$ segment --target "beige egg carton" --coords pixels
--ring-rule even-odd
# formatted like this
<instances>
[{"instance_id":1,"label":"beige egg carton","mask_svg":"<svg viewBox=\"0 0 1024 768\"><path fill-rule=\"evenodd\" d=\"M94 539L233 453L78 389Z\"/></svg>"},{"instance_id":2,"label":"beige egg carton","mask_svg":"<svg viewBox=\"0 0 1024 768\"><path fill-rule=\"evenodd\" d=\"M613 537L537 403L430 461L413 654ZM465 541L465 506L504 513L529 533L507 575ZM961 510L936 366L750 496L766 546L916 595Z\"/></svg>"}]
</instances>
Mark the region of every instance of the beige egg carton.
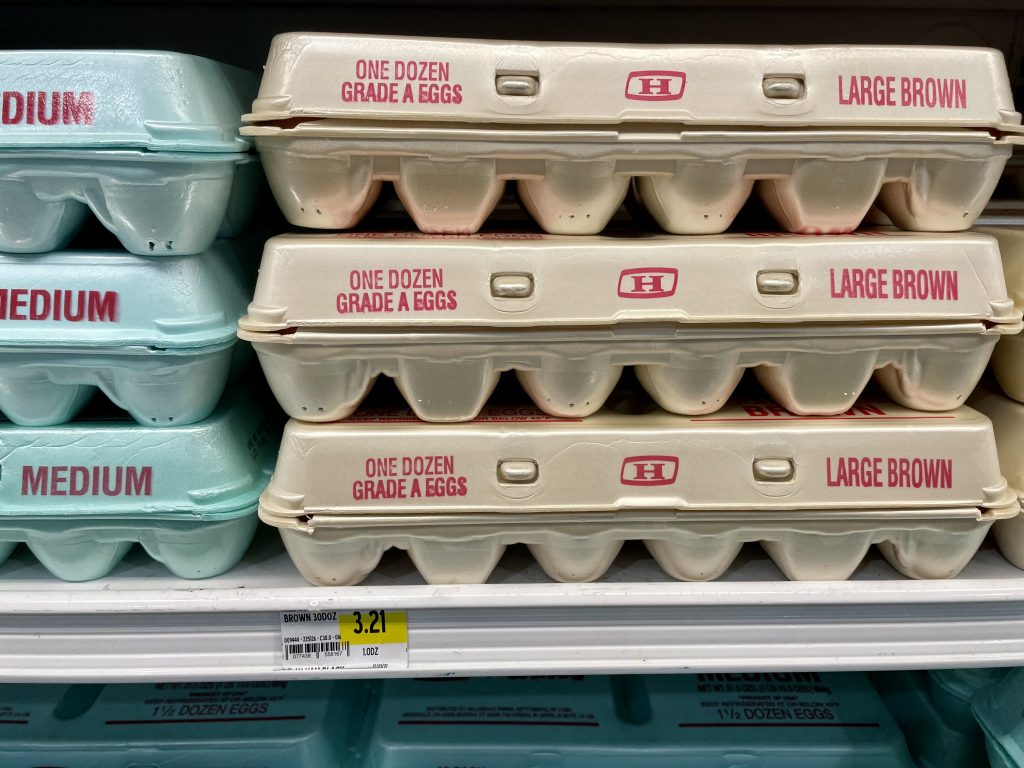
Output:
<instances>
[{"instance_id":1,"label":"beige egg carton","mask_svg":"<svg viewBox=\"0 0 1024 768\"><path fill-rule=\"evenodd\" d=\"M1024 404L1011 399L989 387L981 387L970 400L971 406L987 416L992 422L997 445L1001 471L1014 491L1024 502ZM1024 523L1018 518L1001 521L994 529L995 540L1006 558L1018 568L1024 569Z\"/></svg>"},{"instance_id":2,"label":"beige egg carton","mask_svg":"<svg viewBox=\"0 0 1024 768\"><path fill-rule=\"evenodd\" d=\"M426 425L405 408L376 408L334 425L289 421L272 482L260 500L260 519L280 530L289 553L304 576L314 584L356 584L371 572L386 548L404 548L428 583L484 582L508 544L527 544L544 570L558 581L584 581L600 578L626 540L641 540L670 577L689 580L716 578L729 566L745 542L759 542L789 579L847 579L874 543L897 571L916 578L954 577L972 557L993 522L1017 516L1017 497L1000 474L991 422L966 406L946 414L921 414L887 402L863 402L838 417L799 417L763 400L733 404L714 416L680 417L635 402L579 420L556 420L530 407L491 406L477 421L454 425Z\"/></svg>"},{"instance_id":3,"label":"beige egg carton","mask_svg":"<svg viewBox=\"0 0 1024 768\"><path fill-rule=\"evenodd\" d=\"M551 415L573 417L597 412L627 366L635 366L641 383L662 408L681 414L707 414L721 408L749 367L777 401L796 414L836 414L850 408L873 376L891 398L909 407L936 411L957 408L973 390L999 337L1021 331L1020 314L1006 294L996 241L980 234L916 234L891 231L827 237L732 235L685 239L662 235L580 238L538 235L428 236L414 234L288 235L267 242L254 299L240 325L239 337L252 342L281 406L294 418L330 422L351 415L379 375L392 376L418 417L431 421L465 421L477 415L504 371L514 370L537 405Z\"/></svg>"},{"instance_id":4,"label":"beige egg carton","mask_svg":"<svg viewBox=\"0 0 1024 768\"><path fill-rule=\"evenodd\" d=\"M297 32L280 34L273 39L259 92L245 123L259 123L304 118L570 125L612 125L622 123L665 123L682 126L966 127L1011 130L1022 122L1015 109L1003 54L994 49L927 46L793 46L659 45L502 41Z\"/></svg>"},{"instance_id":5,"label":"beige egg carton","mask_svg":"<svg viewBox=\"0 0 1024 768\"><path fill-rule=\"evenodd\" d=\"M667 46L531 43L294 33L274 38L259 94L241 132L254 138L279 204L292 224L321 229L346 229L360 222L386 182L392 182L410 215L424 232L475 232L494 208L507 180L516 182L525 207L547 232L590 235L601 231L634 183L638 197L665 230L683 235L724 232L757 185L760 197L783 227L796 232L846 232L856 228L874 201L902 229L955 232L970 227L991 195L1021 129L1001 52L983 48L841 46L831 47Z\"/></svg>"},{"instance_id":6,"label":"beige egg carton","mask_svg":"<svg viewBox=\"0 0 1024 768\"><path fill-rule=\"evenodd\" d=\"M992 222L1008 222L1004 224L983 227L978 230L996 237L999 243L1008 294L1018 310L1024 309L1024 219L1013 215L1004 208L1001 214L992 218ZM992 359L992 367L999 384L1008 395L1018 401L1024 401L1024 345L1017 339L1007 339L996 346Z\"/></svg>"}]
</instances>

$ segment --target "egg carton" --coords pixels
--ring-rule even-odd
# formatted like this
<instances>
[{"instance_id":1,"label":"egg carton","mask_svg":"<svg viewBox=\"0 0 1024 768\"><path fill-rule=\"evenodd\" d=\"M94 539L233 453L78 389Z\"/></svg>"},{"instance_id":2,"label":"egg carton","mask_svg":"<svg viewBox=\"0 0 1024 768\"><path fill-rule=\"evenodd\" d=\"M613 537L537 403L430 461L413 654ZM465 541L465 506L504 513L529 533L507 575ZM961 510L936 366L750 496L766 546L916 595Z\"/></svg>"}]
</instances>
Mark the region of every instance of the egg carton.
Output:
<instances>
[{"instance_id":1,"label":"egg carton","mask_svg":"<svg viewBox=\"0 0 1024 768\"><path fill-rule=\"evenodd\" d=\"M130 684L0 685L0 710L12 715L0 733L0 761L11 767L57 765L67 768L94 768L99 765L144 766L148 768L238 768L245 765L266 768L313 768L344 764L350 735L346 724L366 699L365 686L356 682L304 681L236 681L229 683L187 682Z\"/></svg>"},{"instance_id":2,"label":"egg carton","mask_svg":"<svg viewBox=\"0 0 1024 768\"><path fill-rule=\"evenodd\" d=\"M971 710L971 699L976 692L999 681L1006 673L1006 669L983 668L923 671L889 671L873 674L872 681L906 736L909 749L917 765L923 768L977 768L979 757L985 750L984 735Z\"/></svg>"},{"instance_id":3,"label":"egg carton","mask_svg":"<svg viewBox=\"0 0 1024 768\"><path fill-rule=\"evenodd\" d=\"M995 50L927 47L847 47L640 46L452 40L295 33L274 38L258 97L241 133L253 138L264 160L272 189L289 222L303 227L341 229L355 226L370 208L383 182L391 181L418 227L426 232L476 232L497 203L506 181L516 181L524 206L547 232L590 235L603 229L634 181L639 198L662 227L676 234L714 234L726 230L757 183L760 195L782 227L799 232L847 232L857 227L874 200L900 228L930 231L969 229L992 193L1020 131L1020 115L1014 111L1003 56Z\"/></svg>"},{"instance_id":4,"label":"egg carton","mask_svg":"<svg viewBox=\"0 0 1024 768\"><path fill-rule=\"evenodd\" d=\"M723 768L913 768L900 730L863 673L765 673L728 674L583 676L579 675L474 678L386 679L372 700L361 768L411 768L424 765L457 765L508 768L546 763L564 768L612 768L623 765L642 765L648 768Z\"/></svg>"},{"instance_id":5,"label":"egg carton","mask_svg":"<svg viewBox=\"0 0 1024 768\"><path fill-rule=\"evenodd\" d=\"M897 570L916 579L954 577L973 556L994 521L1014 518L1019 510L1016 497L998 471L992 427L985 417L965 407L943 415L920 414L890 403L863 402L843 416L800 418L762 401L731 405L713 417L685 418L632 406L621 414L607 409L584 420L567 421L550 418L530 408L497 406L475 422L457 425L424 425L402 408L372 410L334 425L289 421L274 476L260 501L260 519L278 529L298 569L315 585L355 584L365 578L388 547L404 548L429 583L478 583L486 580L508 544L527 544L546 573L559 581L590 581L604 574L625 540L641 540L670 577L689 580L713 579L726 570L744 543L759 541L789 579L847 579L874 543Z\"/></svg>"},{"instance_id":6,"label":"egg carton","mask_svg":"<svg viewBox=\"0 0 1024 768\"><path fill-rule=\"evenodd\" d=\"M1024 404L1009 398L989 387L980 387L969 402L975 408L989 417L992 421L997 443L1001 470L1019 497L1024 501ZM1008 520L995 526L993 536L1004 556L1018 568L1024 569L1024 523L1019 520Z\"/></svg>"},{"instance_id":7,"label":"egg carton","mask_svg":"<svg viewBox=\"0 0 1024 768\"><path fill-rule=\"evenodd\" d=\"M51 574L68 581L92 580L109 574L134 543L141 543L150 556L166 565L173 574L185 578L207 578L227 571L240 560L256 529L257 500L270 475L277 447L276 422L257 397L233 391L212 415L198 424L161 427L146 426L104 413L63 426L25 427L0 423L0 563L6 560L19 542L24 542Z\"/></svg>"},{"instance_id":8,"label":"egg carton","mask_svg":"<svg viewBox=\"0 0 1024 768\"><path fill-rule=\"evenodd\" d=\"M247 153L252 143L238 134L239 114L256 89L255 75L206 59L168 51L0 51L0 76L6 85L0 101L0 252L39 253L65 248L84 222L89 210L133 253L197 254L207 249L217 235L230 236L242 231L254 207L262 175L258 161Z\"/></svg>"},{"instance_id":9,"label":"egg carton","mask_svg":"<svg viewBox=\"0 0 1024 768\"><path fill-rule=\"evenodd\" d=\"M1010 670L1001 680L977 692L972 701L973 713L985 736L987 756L992 768L1018 768L1024 764L1024 735L1021 731L1020 711L1024 700L1024 670L1016 668Z\"/></svg>"},{"instance_id":10,"label":"egg carton","mask_svg":"<svg viewBox=\"0 0 1024 768\"><path fill-rule=\"evenodd\" d=\"M248 284L235 244L222 240L204 254L187 256L144 257L109 251L67 251L38 256L0 255L0 384L0 412L15 423L32 426L60 424L73 418L99 389L141 423L155 426L193 423L206 417L216 406L234 365L244 359L245 345L237 343L234 325L247 304Z\"/></svg>"},{"instance_id":11,"label":"egg carton","mask_svg":"<svg viewBox=\"0 0 1024 768\"><path fill-rule=\"evenodd\" d=\"M851 407L873 374L895 400L919 409L942 410L959 406L976 384L999 337L1020 332L1020 314L1006 293L995 240L974 233L947 235L875 232L833 237L731 235L687 240L661 235L577 238L539 235L433 236L367 233L276 237L267 242L254 299L239 324L239 337L252 342L277 397L291 417L329 422L351 415L380 373L394 377L417 416L432 421L468 420L478 413L503 371L514 369L537 405L555 416L578 416L596 412L614 386L624 366L636 366L641 382L664 409L687 414L709 413L722 406L748 367L784 406L795 413L839 413Z\"/></svg>"},{"instance_id":12,"label":"egg carton","mask_svg":"<svg viewBox=\"0 0 1024 768\"><path fill-rule=\"evenodd\" d=\"M1004 208L999 213L987 219L986 226L978 230L996 237L1001 252L1007 291L1018 310L1024 309L1024 217ZM1005 393L1015 400L1024 402L1024 345L1019 340L1010 338L997 345L992 358L992 369L999 384Z\"/></svg>"}]
</instances>

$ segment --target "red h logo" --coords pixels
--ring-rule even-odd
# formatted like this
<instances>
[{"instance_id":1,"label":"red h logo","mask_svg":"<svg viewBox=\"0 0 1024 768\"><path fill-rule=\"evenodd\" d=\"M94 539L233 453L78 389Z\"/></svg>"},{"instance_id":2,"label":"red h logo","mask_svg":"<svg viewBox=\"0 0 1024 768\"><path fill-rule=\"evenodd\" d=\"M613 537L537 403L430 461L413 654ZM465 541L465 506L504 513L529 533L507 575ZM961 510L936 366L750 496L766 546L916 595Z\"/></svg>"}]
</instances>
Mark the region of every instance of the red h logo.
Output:
<instances>
[{"instance_id":1,"label":"red h logo","mask_svg":"<svg viewBox=\"0 0 1024 768\"><path fill-rule=\"evenodd\" d=\"M655 101L678 100L682 98L686 80L686 72L679 71L657 70L644 70L629 73L625 89L625 97L632 100Z\"/></svg>"},{"instance_id":2,"label":"red h logo","mask_svg":"<svg viewBox=\"0 0 1024 768\"><path fill-rule=\"evenodd\" d=\"M669 297L675 294L678 280L678 270L674 268L634 268L621 271L617 291L619 297L640 299L661 298Z\"/></svg>"},{"instance_id":3,"label":"red h logo","mask_svg":"<svg viewBox=\"0 0 1024 768\"><path fill-rule=\"evenodd\" d=\"M620 474L620 484L634 486L653 486L670 485L676 482L678 473L679 457L661 455L648 455L624 458Z\"/></svg>"}]
</instances>

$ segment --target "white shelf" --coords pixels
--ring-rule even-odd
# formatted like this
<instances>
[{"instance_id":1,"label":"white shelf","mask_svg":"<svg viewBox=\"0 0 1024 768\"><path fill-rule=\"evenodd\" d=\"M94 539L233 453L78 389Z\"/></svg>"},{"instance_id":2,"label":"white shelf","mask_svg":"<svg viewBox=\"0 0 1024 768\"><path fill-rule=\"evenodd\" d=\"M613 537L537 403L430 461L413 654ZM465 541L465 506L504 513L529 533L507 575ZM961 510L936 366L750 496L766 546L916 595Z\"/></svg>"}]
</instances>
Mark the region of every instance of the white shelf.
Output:
<instances>
[{"instance_id":1,"label":"white shelf","mask_svg":"<svg viewBox=\"0 0 1024 768\"><path fill-rule=\"evenodd\" d=\"M409 610L409 668L384 674L432 675L868 669L1024 664L1024 573L1010 566L994 549L984 549L961 577L947 582L920 582L901 578L879 558L868 559L850 582L787 582L757 547L748 547L723 579L705 584L667 581L642 547L625 548L605 580L591 584L556 584L546 578L524 549L509 550L489 584L476 586L430 586L423 583L403 553L391 552L365 586L329 589L309 586L296 572L272 532L265 531L242 565L224 576L196 583L175 579L141 552L132 552L109 579L72 585L52 579L24 549L0 569L0 681L219 680L302 677L303 673L278 671L279 610L381 608ZM381 669L333 674L380 676Z\"/></svg>"}]
</instances>

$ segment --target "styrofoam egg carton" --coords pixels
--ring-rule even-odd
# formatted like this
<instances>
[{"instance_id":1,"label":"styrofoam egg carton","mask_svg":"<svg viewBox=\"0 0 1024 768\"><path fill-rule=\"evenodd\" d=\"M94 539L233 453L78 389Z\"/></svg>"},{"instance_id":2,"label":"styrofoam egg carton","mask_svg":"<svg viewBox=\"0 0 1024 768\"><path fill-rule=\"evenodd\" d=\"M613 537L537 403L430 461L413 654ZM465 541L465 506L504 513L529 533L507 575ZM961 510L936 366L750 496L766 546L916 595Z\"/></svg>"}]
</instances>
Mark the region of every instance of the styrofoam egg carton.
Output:
<instances>
[{"instance_id":1,"label":"styrofoam egg carton","mask_svg":"<svg viewBox=\"0 0 1024 768\"><path fill-rule=\"evenodd\" d=\"M629 45L476 41L290 32L274 38L258 95L241 133L255 139L276 197L289 221L299 226L332 229L353 227L370 208L385 181L393 182L410 215L424 232L474 232L488 216L508 180L516 181L525 207L547 232L590 235L602 230L635 181L639 197L661 226L673 233L702 234L724 232L757 184L762 199L783 227L800 232L846 232L856 227L875 200L900 228L952 232L969 228L991 195L1020 131L1002 55L996 50L941 47L833 46L829 47Z\"/></svg>"},{"instance_id":2,"label":"styrofoam egg carton","mask_svg":"<svg viewBox=\"0 0 1024 768\"><path fill-rule=\"evenodd\" d=\"M1024 668L1017 668L1009 671L1001 681L978 692L973 699L973 712L986 737L987 754L992 768L1018 768L1024 764L1024 722L1020 714L1024 706Z\"/></svg>"},{"instance_id":3,"label":"styrofoam egg carton","mask_svg":"<svg viewBox=\"0 0 1024 768\"><path fill-rule=\"evenodd\" d=\"M971 698L979 690L1000 680L1007 671L1002 669L987 668L922 671L887 671L872 675L872 680L907 738L908 746L918 768L977 768L984 750L984 736L971 711Z\"/></svg>"},{"instance_id":4,"label":"styrofoam egg carton","mask_svg":"<svg viewBox=\"0 0 1024 768\"><path fill-rule=\"evenodd\" d=\"M317 681L241 681L233 682L188 682L106 685L0 685L0 715L5 723L0 733L0 762L9 768L25 768L47 765L75 768L123 766L154 768L317 768L350 765L349 742L365 711L366 686L360 683Z\"/></svg>"},{"instance_id":5,"label":"styrofoam egg carton","mask_svg":"<svg viewBox=\"0 0 1024 768\"><path fill-rule=\"evenodd\" d=\"M1021 331L1020 314L1006 293L996 240L978 234L869 233L824 237L733 235L686 239L663 235L587 238L538 235L430 236L411 234L291 235L272 238L266 245L255 296L239 326L241 338L252 342L278 400L291 417L330 422L352 414L380 373L393 377L418 417L431 421L463 421L476 416L503 371L514 370L539 408L557 416L583 416L599 410L625 366L636 366L641 383L663 408L683 414L705 414L721 407L749 367L783 407L800 414L836 414L851 408L873 375L894 400L913 408L938 411L958 407L973 390L999 337Z\"/></svg>"},{"instance_id":6,"label":"styrofoam egg carton","mask_svg":"<svg viewBox=\"0 0 1024 768\"><path fill-rule=\"evenodd\" d=\"M938 711L947 721L967 723L973 719L971 707L971 701L978 691L1000 682L1009 670L1005 668L960 668L931 670L927 673L929 692Z\"/></svg>"},{"instance_id":7,"label":"styrofoam egg carton","mask_svg":"<svg viewBox=\"0 0 1024 768\"><path fill-rule=\"evenodd\" d=\"M276 417L262 399L239 388L229 391L213 414L197 424L154 427L103 412L60 426L26 427L0 422L0 563L23 541L51 574L70 582L100 578L112 570L136 541L142 544L148 554L182 578L203 578L220 574L234 566L245 552L257 527L257 501L271 474L280 436Z\"/></svg>"},{"instance_id":8,"label":"styrofoam egg carton","mask_svg":"<svg viewBox=\"0 0 1024 768\"><path fill-rule=\"evenodd\" d=\"M365 768L411 768L424 765L456 765L516 768L526 765L556 765L565 768L618 768L623 765L758 768L913 768L901 733L863 674L746 673L648 676L535 676L523 678L453 678L383 681L371 713L372 727L368 732Z\"/></svg>"},{"instance_id":9,"label":"styrofoam egg carton","mask_svg":"<svg viewBox=\"0 0 1024 768\"><path fill-rule=\"evenodd\" d=\"M874 543L894 568L914 578L954 577L973 556L993 522L1017 516L1017 497L1000 474L989 419L966 407L945 414L923 414L887 402L863 402L839 417L796 417L767 401L734 403L713 416L681 417L653 408L606 409L585 419L559 420L530 407L495 405L473 422L443 425L422 423L406 408L372 408L340 423L288 422L272 481L260 500L260 519L279 529L290 555L307 580L323 585L356 584L372 571L386 548L403 548L429 583L484 583L508 544L526 543L543 569L557 581L588 581L601 577L626 540L642 540L663 569L675 579L710 580L724 572L746 542L759 542L789 579L847 579Z\"/></svg>"},{"instance_id":10,"label":"styrofoam egg carton","mask_svg":"<svg viewBox=\"0 0 1024 768\"><path fill-rule=\"evenodd\" d=\"M216 237L237 234L246 223L263 177L258 161L247 153L251 142L238 134L241 111L256 89L256 78L250 73L193 55L154 51L0 51L0 78L5 84L0 105L0 252L41 253L66 247L90 211L134 254L187 254L204 252Z\"/></svg>"},{"instance_id":11,"label":"styrofoam egg carton","mask_svg":"<svg viewBox=\"0 0 1024 768\"><path fill-rule=\"evenodd\" d=\"M244 312L248 292L247 281L232 243L221 240L204 254L155 258L104 251L69 251L36 256L0 255L0 412L15 423L34 426L59 424L73 419L98 388L141 423L161 427L199 422L215 408L240 349L235 332L236 319Z\"/></svg>"}]
</instances>

